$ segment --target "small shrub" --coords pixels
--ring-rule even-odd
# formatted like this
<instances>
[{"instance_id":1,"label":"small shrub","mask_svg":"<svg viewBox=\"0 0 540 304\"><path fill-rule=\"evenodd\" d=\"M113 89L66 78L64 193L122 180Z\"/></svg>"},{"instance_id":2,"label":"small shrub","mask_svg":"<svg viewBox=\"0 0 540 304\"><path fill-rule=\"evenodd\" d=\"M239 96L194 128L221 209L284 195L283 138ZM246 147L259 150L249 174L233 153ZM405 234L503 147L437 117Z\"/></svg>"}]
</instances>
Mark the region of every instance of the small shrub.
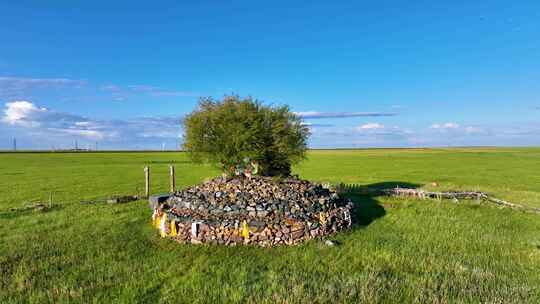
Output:
<instances>
[{"instance_id":1,"label":"small shrub","mask_svg":"<svg viewBox=\"0 0 540 304\"><path fill-rule=\"evenodd\" d=\"M231 175L243 164L250 163L257 168L258 174L269 176L288 176L291 172L291 166L299 162L305 158L309 130L302 122L301 118L290 111L287 106L272 107L266 106L250 97L242 99L237 96L225 96L222 101L217 101L209 97L200 99L198 108L186 117L184 121L184 142L183 147L195 162L209 162L220 166L224 173Z\"/></svg>"}]
</instances>

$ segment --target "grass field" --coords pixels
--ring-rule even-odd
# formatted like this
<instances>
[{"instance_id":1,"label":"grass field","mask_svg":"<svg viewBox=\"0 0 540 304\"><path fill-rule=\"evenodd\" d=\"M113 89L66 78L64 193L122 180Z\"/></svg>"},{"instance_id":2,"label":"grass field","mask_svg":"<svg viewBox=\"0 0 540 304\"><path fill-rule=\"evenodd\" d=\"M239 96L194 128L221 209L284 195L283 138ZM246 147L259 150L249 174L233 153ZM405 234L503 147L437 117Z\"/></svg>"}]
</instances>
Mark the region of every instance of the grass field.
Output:
<instances>
[{"instance_id":1,"label":"grass field","mask_svg":"<svg viewBox=\"0 0 540 304\"><path fill-rule=\"evenodd\" d=\"M277 302L300 303L318 302L383 303L387 302L452 303L540 303L540 216L472 201L458 203L410 200L369 196L362 191L348 194L354 200L359 218L352 230L335 236L338 246L328 247L317 241L310 241L300 246L271 248L198 246L182 245L160 237L150 224L151 212L144 201L110 206L102 202L81 204L81 201L96 200L112 194L134 194L143 190L143 165L151 165L153 193L165 192L167 188L167 163L174 162L177 173L177 184L181 187L194 184L219 173L211 167L191 164L184 153L0 153L0 303L23 302L41 303L48 302L150 302L154 303ZM535 148L440 149L311 151L308 160L294 169L302 178L331 183L353 183L368 187L406 185L427 189L468 189L488 192L497 197L532 207L540 207L540 148ZM55 207L46 212L12 209L26 206L27 202L48 201L52 191ZM430 182L437 182L440 186L433 188Z\"/></svg>"}]
</instances>

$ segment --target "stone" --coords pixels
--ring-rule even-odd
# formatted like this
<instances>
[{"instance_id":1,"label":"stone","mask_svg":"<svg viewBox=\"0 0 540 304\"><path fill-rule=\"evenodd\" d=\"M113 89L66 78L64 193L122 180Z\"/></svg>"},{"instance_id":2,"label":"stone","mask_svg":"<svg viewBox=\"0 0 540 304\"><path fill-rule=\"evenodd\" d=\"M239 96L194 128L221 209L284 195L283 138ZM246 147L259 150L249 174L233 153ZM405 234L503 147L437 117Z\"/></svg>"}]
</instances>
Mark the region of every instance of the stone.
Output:
<instances>
[{"instance_id":1,"label":"stone","mask_svg":"<svg viewBox=\"0 0 540 304\"><path fill-rule=\"evenodd\" d=\"M223 210L216 208L214 209L213 209L209 212L213 215L219 215L225 212L223 211L225 210Z\"/></svg>"},{"instance_id":2,"label":"stone","mask_svg":"<svg viewBox=\"0 0 540 304\"><path fill-rule=\"evenodd\" d=\"M296 230L298 231L293 231L291 234L291 235L293 239L297 239L303 236L304 234L304 230Z\"/></svg>"},{"instance_id":3,"label":"stone","mask_svg":"<svg viewBox=\"0 0 540 304\"><path fill-rule=\"evenodd\" d=\"M284 244L291 245L312 238L321 237L340 230L349 228L351 224L350 215L352 204L334 191L308 181L290 178L277 182L268 177L254 176L250 178L238 177L226 179L216 178L175 193L161 204L154 204L155 207L168 214L168 220L174 219L178 224L178 235L174 238L181 242L210 243L227 245L246 244L253 244L264 246ZM328 214L326 219L331 227L320 228L320 213ZM190 232L193 223L196 223L194 236Z\"/></svg>"},{"instance_id":4,"label":"stone","mask_svg":"<svg viewBox=\"0 0 540 304\"><path fill-rule=\"evenodd\" d=\"M155 210L158 206L164 203L168 200L171 195L169 194L160 194L156 195L152 195L148 198L149 204L149 206L151 210Z\"/></svg>"}]
</instances>

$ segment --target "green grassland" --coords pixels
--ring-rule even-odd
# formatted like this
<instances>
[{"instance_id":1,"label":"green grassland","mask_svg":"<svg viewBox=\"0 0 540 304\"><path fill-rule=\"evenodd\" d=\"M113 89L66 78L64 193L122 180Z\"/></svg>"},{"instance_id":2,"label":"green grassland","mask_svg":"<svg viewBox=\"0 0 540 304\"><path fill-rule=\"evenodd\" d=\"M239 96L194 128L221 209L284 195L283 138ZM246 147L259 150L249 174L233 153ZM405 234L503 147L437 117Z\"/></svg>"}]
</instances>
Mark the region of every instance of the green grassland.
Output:
<instances>
[{"instance_id":1,"label":"green grassland","mask_svg":"<svg viewBox=\"0 0 540 304\"><path fill-rule=\"evenodd\" d=\"M184 153L150 153L0 153L0 303L88 302L103 303L117 302L166 303L265 302L309 303L316 302L384 303L389 302L448 303L540 303L540 215L513 210L475 201L463 201L458 203L379 197L364 189L399 185L434 190L480 190L509 201L532 207L540 207L540 148L457 148L452 149L395 149L310 151L308 159L294 170L303 178L322 182L356 184L361 186L347 195L355 202L356 223L352 230L332 237L340 245L329 247L317 240L293 247L260 248L248 246L231 247L180 245L168 239L161 239L150 224L150 212L145 201L114 205L109 205L99 200L110 195L140 193L143 188L143 165L151 166L153 193L165 192L168 187L167 165L172 162L176 167L178 187L193 185L219 173L210 166L192 164ZM32 202L48 201L52 192L54 207L47 212L18 209Z\"/></svg>"}]
</instances>

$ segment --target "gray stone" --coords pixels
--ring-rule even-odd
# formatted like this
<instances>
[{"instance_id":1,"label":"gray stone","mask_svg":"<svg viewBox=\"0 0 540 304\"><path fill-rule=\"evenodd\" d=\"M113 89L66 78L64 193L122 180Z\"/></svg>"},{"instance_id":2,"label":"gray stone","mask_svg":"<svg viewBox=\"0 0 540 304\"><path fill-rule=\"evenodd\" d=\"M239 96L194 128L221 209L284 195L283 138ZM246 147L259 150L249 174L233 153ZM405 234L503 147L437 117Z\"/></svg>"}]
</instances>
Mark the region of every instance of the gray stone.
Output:
<instances>
[{"instance_id":1,"label":"gray stone","mask_svg":"<svg viewBox=\"0 0 540 304\"><path fill-rule=\"evenodd\" d=\"M160 194L156 195L152 195L148 198L149 204L150 209L153 210L157 208L160 205L166 202L167 200L170 196L170 194Z\"/></svg>"},{"instance_id":2,"label":"gray stone","mask_svg":"<svg viewBox=\"0 0 540 304\"><path fill-rule=\"evenodd\" d=\"M210 210L210 213L214 215L219 215L223 213L223 210L215 208L215 209Z\"/></svg>"},{"instance_id":3,"label":"gray stone","mask_svg":"<svg viewBox=\"0 0 540 304\"><path fill-rule=\"evenodd\" d=\"M266 211L260 210L262 211L257 211L257 216L262 217L264 217L268 215L268 211Z\"/></svg>"},{"instance_id":4,"label":"gray stone","mask_svg":"<svg viewBox=\"0 0 540 304\"><path fill-rule=\"evenodd\" d=\"M269 178L255 176L250 179L244 178L231 178L227 181L221 178L214 179L193 187L176 192L166 203L174 208L164 210L179 223L177 240L189 242L189 228L192 222L203 220L210 227L200 233L200 241L207 244L218 242L228 245L233 245L237 243L251 243L263 246L278 244L284 244L291 245L312 238L323 237L335 231L350 227L350 205L348 200L339 196L317 184L313 184L308 181L291 178L283 180L278 183ZM248 221L251 230L249 239L245 240L239 233L244 221ZM321 211L328 215L328 225L321 227L319 220ZM252 226L258 227L255 231Z\"/></svg>"}]
</instances>

